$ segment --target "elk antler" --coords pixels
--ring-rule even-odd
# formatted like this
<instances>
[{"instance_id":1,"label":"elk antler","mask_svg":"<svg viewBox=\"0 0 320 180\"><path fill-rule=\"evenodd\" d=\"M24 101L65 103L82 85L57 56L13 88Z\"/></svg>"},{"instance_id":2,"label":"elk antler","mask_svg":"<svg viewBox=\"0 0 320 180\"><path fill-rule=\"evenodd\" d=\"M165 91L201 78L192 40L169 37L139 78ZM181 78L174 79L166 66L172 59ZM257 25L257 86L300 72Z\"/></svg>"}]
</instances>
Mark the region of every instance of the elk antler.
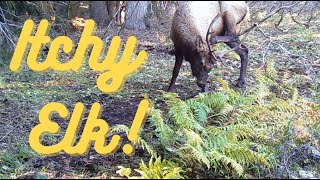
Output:
<instances>
[{"instance_id":1,"label":"elk antler","mask_svg":"<svg viewBox=\"0 0 320 180\"><path fill-rule=\"evenodd\" d=\"M206 36L206 40L208 48L211 54L214 58L214 59L219 60L220 60L224 66L226 66L222 60L221 60L221 56L217 56L211 48L210 44L209 43L209 35L213 34L214 33L216 32L210 32L210 29L214 22L218 20L218 18L226 14L228 12L226 11L221 14L219 12L216 16L211 22L208 28Z\"/></svg>"}]
</instances>

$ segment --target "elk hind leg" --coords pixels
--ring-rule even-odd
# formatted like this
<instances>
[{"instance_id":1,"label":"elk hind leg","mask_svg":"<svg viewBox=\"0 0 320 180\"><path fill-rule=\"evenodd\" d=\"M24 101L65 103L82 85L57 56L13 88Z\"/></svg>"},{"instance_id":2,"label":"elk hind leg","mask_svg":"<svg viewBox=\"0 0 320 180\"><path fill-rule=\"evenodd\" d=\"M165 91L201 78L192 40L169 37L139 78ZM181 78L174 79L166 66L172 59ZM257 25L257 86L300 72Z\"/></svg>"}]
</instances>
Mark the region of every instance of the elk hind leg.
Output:
<instances>
[{"instance_id":1,"label":"elk hind leg","mask_svg":"<svg viewBox=\"0 0 320 180\"><path fill-rule=\"evenodd\" d=\"M227 45L231 48L236 48L235 50L238 55L239 55L241 59L241 63L240 74L236 87L240 87L239 88L243 87L245 83L246 73L248 61L248 49L245 45L241 44L238 35L238 29L237 22L235 22L234 18L231 17L230 14L226 14L225 18L224 19L224 23L226 27L226 35L229 36L233 37L237 40L235 41L226 42Z\"/></svg>"},{"instance_id":2,"label":"elk hind leg","mask_svg":"<svg viewBox=\"0 0 320 180\"><path fill-rule=\"evenodd\" d=\"M237 41L237 38L234 36L227 35L223 36L211 36L209 41L211 45L223 42L224 43L228 42Z\"/></svg>"},{"instance_id":3,"label":"elk hind leg","mask_svg":"<svg viewBox=\"0 0 320 180\"><path fill-rule=\"evenodd\" d=\"M240 88L244 86L245 82L246 74L248 59L248 48L240 43L239 41L235 42L229 42L225 43L231 48L235 48L237 47L239 48L235 49L236 53L240 56L241 60L240 75L237 83L236 86Z\"/></svg>"}]
</instances>

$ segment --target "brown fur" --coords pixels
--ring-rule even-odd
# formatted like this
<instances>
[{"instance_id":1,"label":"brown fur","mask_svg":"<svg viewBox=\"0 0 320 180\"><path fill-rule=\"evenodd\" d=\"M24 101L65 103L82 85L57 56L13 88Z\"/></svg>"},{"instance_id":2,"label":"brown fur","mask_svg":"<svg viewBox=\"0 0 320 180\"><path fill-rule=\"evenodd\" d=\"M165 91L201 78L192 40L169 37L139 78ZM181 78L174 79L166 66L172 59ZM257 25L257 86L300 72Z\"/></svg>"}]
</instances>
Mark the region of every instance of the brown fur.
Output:
<instances>
[{"instance_id":1,"label":"brown fur","mask_svg":"<svg viewBox=\"0 0 320 180\"><path fill-rule=\"evenodd\" d=\"M212 25L210 31L214 33L210 36L228 36L236 38L239 32L240 24L249 16L248 8L245 2L219 1L203 2L191 1L180 5L176 11L172 20L171 37L175 47L175 51L176 61L170 86L169 85L168 91L172 91L184 57L186 61L190 62L193 75L197 77L197 84L203 91L207 91L206 80L207 82L208 74L213 66L214 59L210 53L206 41L206 33L213 18L219 13L227 12L223 17L219 17ZM242 56L247 59L246 51L239 51ZM200 37L203 46L198 45L197 37ZM233 46L236 44L229 42L229 47ZM244 59L244 65L246 69L246 63ZM239 79L243 79L243 75Z\"/></svg>"}]
</instances>

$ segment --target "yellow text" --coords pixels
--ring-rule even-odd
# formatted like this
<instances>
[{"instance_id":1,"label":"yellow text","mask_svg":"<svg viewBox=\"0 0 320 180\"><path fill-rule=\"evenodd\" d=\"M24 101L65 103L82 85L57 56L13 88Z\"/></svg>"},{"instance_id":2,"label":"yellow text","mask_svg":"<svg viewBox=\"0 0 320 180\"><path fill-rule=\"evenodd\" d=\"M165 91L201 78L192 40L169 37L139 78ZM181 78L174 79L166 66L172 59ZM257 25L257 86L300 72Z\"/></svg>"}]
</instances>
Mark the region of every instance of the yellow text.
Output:
<instances>
[{"instance_id":1,"label":"yellow text","mask_svg":"<svg viewBox=\"0 0 320 180\"><path fill-rule=\"evenodd\" d=\"M100 118L102 112L102 108L99 103L94 103L92 106L85 125L83 132L79 141L75 144L77 138L77 134L82 123L83 117L85 110L85 106L80 102L76 104L63 139L58 144L47 146L42 145L41 138L47 134L60 134L60 126L55 122L51 121L51 117L53 113L58 113L60 117L66 120L69 119L70 114L67 108L62 103L53 102L44 106L39 113L39 118L40 124L39 124L33 128L29 136L29 143L33 150L43 155L56 155L65 152L71 155L86 155L89 150L90 146L94 141L94 147L98 154L107 156L116 152L121 145L122 140L119 135L114 135L106 146L106 138L110 130L108 123L104 120ZM127 138L133 142L135 141L138 136L139 129L143 127L149 108L149 100L144 99L140 103ZM129 144L125 144L123 147L123 152L131 156L134 154L134 148Z\"/></svg>"},{"instance_id":2,"label":"yellow text","mask_svg":"<svg viewBox=\"0 0 320 180\"><path fill-rule=\"evenodd\" d=\"M121 39L118 35L113 38L105 58L101 57L101 54L105 48L102 40L97 36L93 35L95 27L95 22L92 20L87 20L77 48L72 59L62 64L59 60L59 51L62 45L62 50L67 54L73 53L73 42L68 36L60 36L56 38L51 42L51 39L48 35L49 29L49 22L42 19L34 36L32 35L35 30L35 23L31 20L27 20L24 24L14 53L10 65L10 69L15 72L20 69L23 59L27 58L27 64L30 69L36 72L41 72L52 69L53 70L62 72L71 70L76 72L80 70L89 48L92 48L88 63L91 69L97 72L103 72L97 79L97 85L100 90L105 93L111 93L117 91L121 86L128 75L136 71L147 59L147 53L143 50L137 55L136 59L132 60L135 49L138 40L133 36L129 37L121 57L119 61L118 59L119 52L121 45ZM47 57L43 62L39 63L39 58L42 52L44 44L51 43Z\"/></svg>"}]
</instances>

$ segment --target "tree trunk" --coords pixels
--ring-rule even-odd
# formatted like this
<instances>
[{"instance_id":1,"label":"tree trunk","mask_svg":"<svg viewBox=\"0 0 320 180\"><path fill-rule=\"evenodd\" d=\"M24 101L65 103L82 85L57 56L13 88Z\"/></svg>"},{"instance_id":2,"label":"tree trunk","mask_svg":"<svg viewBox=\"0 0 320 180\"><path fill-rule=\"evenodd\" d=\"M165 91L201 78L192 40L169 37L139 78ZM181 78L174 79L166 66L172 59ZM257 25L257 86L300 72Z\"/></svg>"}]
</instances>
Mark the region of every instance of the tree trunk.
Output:
<instances>
[{"instance_id":1,"label":"tree trunk","mask_svg":"<svg viewBox=\"0 0 320 180\"><path fill-rule=\"evenodd\" d=\"M69 7L69 18L71 19L77 16L78 16L78 6L79 2L77 1L70 1L69 4L70 2Z\"/></svg>"},{"instance_id":2,"label":"tree trunk","mask_svg":"<svg viewBox=\"0 0 320 180\"><path fill-rule=\"evenodd\" d=\"M91 1L90 4L90 18L94 20L98 25L100 25L104 24L108 15L107 7L107 3L104 1Z\"/></svg>"},{"instance_id":3,"label":"tree trunk","mask_svg":"<svg viewBox=\"0 0 320 180\"><path fill-rule=\"evenodd\" d=\"M107 1L108 18L107 22L109 23L113 18L115 15L117 11L117 1Z\"/></svg>"},{"instance_id":4,"label":"tree trunk","mask_svg":"<svg viewBox=\"0 0 320 180\"><path fill-rule=\"evenodd\" d=\"M145 19L147 11L147 7L149 3L148 1L127 1L126 4L126 20L124 26L125 28L130 29L137 30L146 29Z\"/></svg>"}]
</instances>

